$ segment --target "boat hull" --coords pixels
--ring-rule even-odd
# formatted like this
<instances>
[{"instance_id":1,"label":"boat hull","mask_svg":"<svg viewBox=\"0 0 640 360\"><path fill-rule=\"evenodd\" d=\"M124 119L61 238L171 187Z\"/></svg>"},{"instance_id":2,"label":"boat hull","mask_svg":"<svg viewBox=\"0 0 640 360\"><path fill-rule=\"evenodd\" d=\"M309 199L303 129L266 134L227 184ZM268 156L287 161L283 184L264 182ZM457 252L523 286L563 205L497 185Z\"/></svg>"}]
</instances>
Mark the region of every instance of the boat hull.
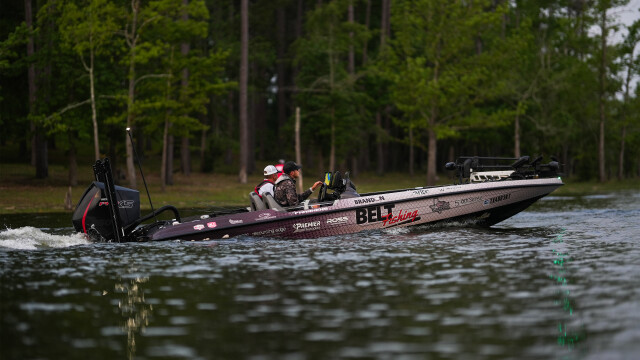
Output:
<instances>
[{"instance_id":1,"label":"boat hull","mask_svg":"<svg viewBox=\"0 0 640 360\"><path fill-rule=\"evenodd\" d=\"M410 189L398 191L368 194L359 197L337 200L333 205L290 212L278 211L272 209L219 216L174 224L167 223L150 229L138 237L138 241L191 240L197 241L227 238L242 235L293 239L314 238L353 233L368 230L413 226L446 222L458 222L486 226L494 225L522 211L539 199L549 194L563 184L559 178L501 181Z\"/></svg>"}]
</instances>

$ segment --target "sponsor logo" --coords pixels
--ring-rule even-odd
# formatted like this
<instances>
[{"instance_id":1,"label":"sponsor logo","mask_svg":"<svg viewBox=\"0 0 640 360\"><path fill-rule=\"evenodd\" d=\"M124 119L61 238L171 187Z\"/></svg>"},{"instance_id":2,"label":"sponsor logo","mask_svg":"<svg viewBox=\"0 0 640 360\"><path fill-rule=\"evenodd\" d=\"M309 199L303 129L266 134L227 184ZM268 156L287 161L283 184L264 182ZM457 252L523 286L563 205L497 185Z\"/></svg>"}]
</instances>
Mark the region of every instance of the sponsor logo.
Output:
<instances>
[{"instance_id":1,"label":"sponsor logo","mask_svg":"<svg viewBox=\"0 0 640 360\"><path fill-rule=\"evenodd\" d=\"M215 222L208 222L207 225L207 227L212 228L213 228L217 227L217 223Z\"/></svg>"},{"instance_id":2,"label":"sponsor logo","mask_svg":"<svg viewBox=\"0 0 640 360\"><path fill-rule=\"evenodd\" d=\"M243 220L239 220L229 219L229 223L232 224L239 224L243 223Z\"/></svg>"},{"instance_id":3,"label":"sponsor logo","mask_svg":"<svg viewBox=\"0 0 640 360\"><path fill-rule=\"evenodd\" d=\"M464 199L455 200L454 203L454 207L457 207L467 205L474 203L479 202L483 200L481 196L475 196L477 197L462 198Z\"/></svg>"},{"instance_id":4,"label":"sponsor logo","mask_svg":"<svg viewBox=\"0 0 640 360\"><path fill-rule=\"evenodd\" d=\"M403 212L401 209L397 216L395 216L391 213L383 217L383 226L392 225L399 225L403 223L413 222L417 219L421 219L417 216L419 211L415 210L413 212L407 211Z\"/></svg>"},{"instance_id":5,"label":"sponsor logo","mask_svg":"<svg viewBox=\"0 0 640 360\"><path fill-rule=\"evenodd\" d=\"M392 209L396 206L393 204L388 204L381 206L374 206L355 210L356 219L356 223L359 224L373 223L376 222L383 221L384 217L389 215L392 213Z\"/></svg>"},{"instance_id":6,"label":"sponsor logo","mask_svg":"<svg viewBox=\"0 0 640 360\"><path fill-rule=\"evenodd\" d=\"M344 216L343 217L333 218L327 219L326 224L329 225L339 225L346 224L348 221L348 217Z\"/></svg>"},{"instance_id":7,"label":"sponsor logo","mask_svg":"<svg viewBox=\"0 0 640 360\"><path fill-rule=\"evenodd\" d=\"M122 200L118 202L119 208L133 208L134 204L134 201L132 200Z\"/></svg>"},{"instance_id":8,"label":"sponsor logo","mask_svg":"<svg viewBox=\"0 0 640 360\"><path fill-rule=\"evenodd\" d=\"M313 222L299 223L293 224L294 232L299 232L310 231L315 230L320 228L321 221L314 221Z\"/></svg>"},{"instance_id":9,"label":"sponsor logo","mask_svg":"<svg viewBox=\"0 0 640 360\"><path fill-rule=\"evenodd\" d=\"M505 194L494 197L484 200L483 205L488 205L503 201L503 200L507 200L510 199L510 195L512 194L508 193L510 194Z\"/></svg>"},{"instance_id":10,"label":"sponsor logo","mask_svg":"<svg viewBox=\"0 0 640 360\"><path fill-rule=\"evenodd\" d=\"M284 228L274 228L276 229L271 229L255 232L254 231L251 235L257 236L275 234L279 234L284 232L287 230Z\"/></svg>"},{"instance_id":11,"label":"sponsor logo","mask_svg":"<svg viewBox=\"0 0 640 360\"><path fill-rule=\"evenodd\" d=\"M122 200L118 201L118 207L121 208L133 208L134 204L134 201L132 200ZM107 206L109 205L109 201L105 198L103 198L98 204L98 206Z\"/></svg>"},{"instance_id":12,"label":"sponsor logo","mask_svg":"<svg viewBox=\"0 0 640 360\"><path fill-rule=\"evenodd\" d=\"M270 213L261 213L256 220L264 220L268 219L275 218L275 215L274 215Z\"/></svg>"},{"instance_id":13,"label":"sponsor logo","mask_svg":"<svg viewBox=\"0 0 640 360\"><path fill-rule=\"evenodd\" d=\"M446 210L450 210L451 209L450 204L449 202L435 200L433 205L428 206L432 209L432 212L436 212L439 214Z\"/></svg>"},{"instance_id":14,"label":"sponsor logo","mask_svg":"<svg viewBox=\"0 0 640 360\"><path fill-rule=\"evenodd\" d=\"M321 211L325 211L327 209L325 208L317 208L315 209L311 209L298 211L294 211L293 214L295 215L312 213Z\"/></svg>"},{"instance_id":15,"label":"sponsor logo","mask_svg":"<svg viewBox=\"0 0 640 360\"><path fill-rule=\"evenodd\" d=\"M372 203L378 201L383 201L385 200L383 196L378 196L377 198L375 197L370 198L356 199L354 200L354 204L357 205Z\"/></svg>"},{"instance_id":16,"label":"sponsor logo","mask_svg":"<svg viewBox=\"0 0 640 360\"><path fill-rule=\"evenodd\" d=\"M369 203L371 203L377 201L373 198L367 198L365 199L358 199L354 200L354 204L357 205Z\"/></svg>"},{"instance_id":17,"label":"sponsor logo","mask_svg":"<svg viewBox=\"0 0 640 360\"><path fill-rule=\"evenodd\" d=\"M199 224L194 226L193 225L194 230L201 230L205 228L205 226L201 224Z\"/></svg>"}]
</instances>

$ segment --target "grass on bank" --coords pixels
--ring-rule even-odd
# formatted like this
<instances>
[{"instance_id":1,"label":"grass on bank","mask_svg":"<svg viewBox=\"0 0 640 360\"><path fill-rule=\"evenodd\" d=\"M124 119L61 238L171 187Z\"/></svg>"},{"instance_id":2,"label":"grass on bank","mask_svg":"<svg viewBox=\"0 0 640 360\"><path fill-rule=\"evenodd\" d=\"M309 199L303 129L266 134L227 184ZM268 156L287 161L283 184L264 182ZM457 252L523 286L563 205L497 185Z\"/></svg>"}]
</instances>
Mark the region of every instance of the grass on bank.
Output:
<instances>
[{"instance_id":1,"label":"grass on bank","mask_svg":"<svg viewBox=\"0 0 640 360\"><path fill-rule=\"evenodd\" d=\"M178 174L174 175L174 185L167 187L166 192L161 191L159 172L143 169L155 209L168 204L174 205L179 209L208 209L226 206L248 206L249 202L248 194L263 177L258 174L249 176L247 185L238 183L237 175L223 174L210 174L194 173L188 177ZM64 209L64 200L68 189L67 168L60 165L50 165L48 179L35 179L33 167L23 164L0 164L0 214L51 212L71 212ZM425 174L417 174L413 177L403 173L391 173L380 176L369 173L362 173L352 179L360 193L425 186ZM640 190L640 181L636 179L603 183L591 182L577 182L570 179L564 179L566 185L557 190L554 195L569 196L604 193L627 189ZM72 206L75 207L83 193L93 179L93 173L90 166L80 166L78 170L78 185L72 188ZM140 192L143 213L150 209L149 203L142 180L138 173L137 187ZM321 180L320 175L313 176L313 171L304 172L304 185L308 188L316 179ZM451 174L440 174L440 184L449 184L453 182ZM121 181L118 185L128 187L128 183ZM318 196L316 191L312 196Z\"/></svg>"}]
</instances>

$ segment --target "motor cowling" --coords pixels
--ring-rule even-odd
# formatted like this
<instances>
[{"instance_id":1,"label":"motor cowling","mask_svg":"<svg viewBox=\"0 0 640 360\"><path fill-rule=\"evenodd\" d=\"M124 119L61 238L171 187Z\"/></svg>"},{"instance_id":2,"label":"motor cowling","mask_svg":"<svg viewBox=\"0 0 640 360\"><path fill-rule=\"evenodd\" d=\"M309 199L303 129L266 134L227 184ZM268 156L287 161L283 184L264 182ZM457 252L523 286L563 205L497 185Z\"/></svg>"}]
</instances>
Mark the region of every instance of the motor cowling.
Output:
<instances>
[{"instance_id":1,"label":"motor cowling","mask_svg":"<svg viewBox=\"0 0 640 360\"><path fill-rule=\"evenodd\" d=\"M72 221L76 231L86 233L93 241L109 241L115 238L114 230L115 228L110 215L109 204L104 184L101 182L94 181L86 190L80 200L73 214ZM140 202L139 191L118 186L115 186L116 197L118 204L117 208L121 223L123 228L133 223L140 218Z\"/></svg>"}]
</instances>

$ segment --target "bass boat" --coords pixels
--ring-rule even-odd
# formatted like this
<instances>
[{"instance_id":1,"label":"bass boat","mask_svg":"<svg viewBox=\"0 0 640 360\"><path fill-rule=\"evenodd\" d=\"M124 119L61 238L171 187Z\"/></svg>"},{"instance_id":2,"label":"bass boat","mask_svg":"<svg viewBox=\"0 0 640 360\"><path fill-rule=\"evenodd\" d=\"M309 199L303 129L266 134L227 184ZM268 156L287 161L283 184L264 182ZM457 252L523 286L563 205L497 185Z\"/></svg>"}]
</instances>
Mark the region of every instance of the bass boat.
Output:
<instances>
[{"instance_id":1,"label":"bass boat","mask_svg":"<svg viewBox=\"0 0 640 360\"><path fill-rule=\"evenodd\" d=\"M94 241L134 242L147 241L223 239L243 235L249 236L293 239L325 237L370 230L453 222L461 225L492 226L524 210L538 200L564 184L558 174L559 164L554 158L548 163L542 163L542 156L532 160L527 156L519 158L463 157L446 164L446 169L455 171L455 182L450 185L412 188L359 194L347 173L327 172L317 199L306 201L297 206L284 208L269 194L261 198L254 192L250 192L251 207L211 213L183 219L176 208L170 205L159 208L144 217L140 213L139 191L114 185L109 159L98 160L93 167L96 180L85 191L76 208L72 221L76 230L85 234ZM159 214L168 212L169 220L158 220Z\"/></svg>"}]
</instances>

